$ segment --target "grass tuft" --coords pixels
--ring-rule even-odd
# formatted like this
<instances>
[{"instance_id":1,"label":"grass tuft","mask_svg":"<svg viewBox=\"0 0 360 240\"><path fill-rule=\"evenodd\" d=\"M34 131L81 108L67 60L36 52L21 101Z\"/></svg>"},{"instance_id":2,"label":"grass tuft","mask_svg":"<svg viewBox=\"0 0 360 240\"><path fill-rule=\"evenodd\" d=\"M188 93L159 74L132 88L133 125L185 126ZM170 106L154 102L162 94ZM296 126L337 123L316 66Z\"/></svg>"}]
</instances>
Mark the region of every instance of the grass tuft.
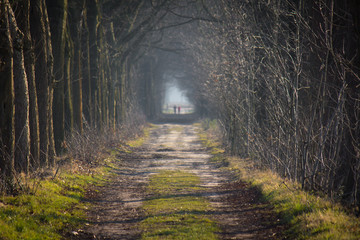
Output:
<instances>
[{"instance_id":1,"label":"grass tuft","mask_svg":"<svg viewBox=\"0 0 360 240\"><path fill-rule=\"evenodd\" d=\"M82 200L85 192L84 187L89 184L101 184L104 180L99 177L87 176L76 174L64 174L53 180L49 179L40 181L37 191L31 194L24 194L16 196L4 196L1 198L0 217L0 239L55 239L61 239L62 232L67 231L68 229L77 227L84 223L85 219L84 210L88 207Z\"/></svg>"},{"instance_id":2,"label":"grass tuft","mask_svg":"<svg viewBox=\"0 0 360 240\"><path fill-rule=\"evenodd\" d=\"M127 145L129 145L131 147L139 147L143 145L145 141L149 136L150 134L150 130L156 128L156 126L152 124L150 124L149 127L144 128L142 132L141 131L141 135L137 136L132 140L127 141Z\"/></svg>"},{"instance_id":3,"label":"grass tuft","mask_svg":"<svg viewBox=\"0 0 360 240\"><path fill-rule=\"evenodd\" d=\"M89 186L99 186L106 183L109 176L113 173L119 160L117 156L119 152L132 153L128 146L122 143L122 141L140 137L144 129L141 124L135 124L141 120L139 116L132 123L117 129L116 133L109 130L102 135L95 129L87 129L84 134L75 132L66 139L68 154L65 159L69 159L69 161L64 162L58 170L52 169L44 171L45 174L34 174L36 178L30 179L27 176L22 179L27 190L16 196L0 195L0 240L6 240L20 239L27 240L33 240L46 239L53 240L62 239L65 234L84 225L85 221L85 211L89 208L89 204L83 201L86 190ZM145 133L149 134L149 129L145 128Z\"/></svg>"},{"instance_id":4,"label":"grass tuft","mask_svg":"<svg viewBox=\"0 0 360 240\"><path fill-rule=\"evenodd\" d=\"M141 222L140 226L143 231L142 239L217 239L216 232L220 232L215 222L207 217L207 213L212 210L205 198L200 195L203 188L199 186L201 180L195 175L187 172L179 171L163 171L151 177L149 184L148 190L150 197L144 203L143 207L147 215L146 219Z\"/></svg>"}]
</instances>

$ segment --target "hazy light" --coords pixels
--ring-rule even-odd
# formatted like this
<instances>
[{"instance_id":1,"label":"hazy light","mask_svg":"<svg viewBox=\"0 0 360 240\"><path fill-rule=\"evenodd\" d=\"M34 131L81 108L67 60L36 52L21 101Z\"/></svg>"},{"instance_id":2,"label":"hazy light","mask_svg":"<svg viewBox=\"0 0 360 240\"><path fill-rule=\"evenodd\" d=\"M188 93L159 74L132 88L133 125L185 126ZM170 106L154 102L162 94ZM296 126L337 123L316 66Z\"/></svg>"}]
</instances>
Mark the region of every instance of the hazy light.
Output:
<instances>
[{"instance_id":1,"label":"hazy light","mask_svg":"<svg viewBox=\"0 0 360 240\"><path fill-rule=\"evenodd\" d=\"M172 83L167 83L166 86L164 102L162 109L162 112L167 114L171 114L175 113L179 114L178 110L177 109L174 113L174 106L181 108L181 114L193 113L193 105L188 99L186 95L186 91L182 91L177 85L176 82L170 82Z\"/></svg>"},{"instance_id":2,"label":"hazy light","mask_svg":"<svg viewBox=\"0 0 360 240\"><path fill-rule=\"evenodd\" d=\"M165 104L178 104L189 105L190 103L188 99L185 95L185 92L180 90L177 86L173 85L167 87L165 97Z\"/></svg>"}]
</instances>

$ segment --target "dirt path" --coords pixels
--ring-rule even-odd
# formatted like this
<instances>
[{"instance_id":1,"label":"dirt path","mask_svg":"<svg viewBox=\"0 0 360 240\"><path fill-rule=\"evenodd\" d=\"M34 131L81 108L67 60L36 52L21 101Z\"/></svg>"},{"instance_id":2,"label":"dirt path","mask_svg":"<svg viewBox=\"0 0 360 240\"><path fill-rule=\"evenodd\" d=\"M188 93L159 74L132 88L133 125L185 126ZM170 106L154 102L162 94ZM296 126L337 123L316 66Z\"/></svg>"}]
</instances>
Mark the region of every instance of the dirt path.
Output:
<instances>
[{"instance_id":1,"label":"dirt path","mask_svg":"<svg viewBox=\"0 0 360 240\"><path fill-rule=\"evenodd\" d=\"M79 231L79 235L72 237L78 239L140 239L141 233L136 224L144 219L145 214L141 209L142 201L146 198L145 191L149 176L163 170L179 170L188 171L197 175L201 178L202 184L207 190L202 193L215 209L208 214L218 222L222 232L218 234L220 239L281 239L282 226L278 224L276 216L268 205L260 202L260 192L241 181L234 181L232 174L227 172L221 171L208 162L210 157L206 152L199 141L195 131L195 127L191 125L161 124L151 132L149 140L133 154L119 153L118 157L122 159L121 164L118 169L113 170L115 174L110 184L99 189L101 193L89 192L89 197L95 206L88 212L90 222L85 230Z\"/></svg>"}]
</instances>

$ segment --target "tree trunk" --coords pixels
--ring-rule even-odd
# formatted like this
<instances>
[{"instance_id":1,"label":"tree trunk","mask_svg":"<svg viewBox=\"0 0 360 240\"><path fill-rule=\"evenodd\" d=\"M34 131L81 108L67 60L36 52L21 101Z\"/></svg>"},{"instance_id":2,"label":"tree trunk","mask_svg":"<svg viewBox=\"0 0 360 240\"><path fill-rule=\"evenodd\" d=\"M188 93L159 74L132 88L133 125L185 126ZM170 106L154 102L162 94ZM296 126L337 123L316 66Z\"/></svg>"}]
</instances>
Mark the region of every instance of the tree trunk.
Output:
<instances>
[{"instance_id":1,"label":"tree trunk","mask_svg":"<svg viewBox=\"0 0 360 240\"><path fill-rule=\"evenodd\" d=\"M28 83L29 99L29 114L30 136L30 151L31 149L30 164L31 168L36 169L39 165L40 148L39 129L39 125L38 106L35 81L35 58L34 49L32 45L32 42L30 30L30 0L23 0L18 3L19 7L15 7L19 12L14 15L21 16L21 20L17 21L19 27L24 35L24 57L26 73Z\"/></svg>"},{"instance_id":2,"label":"tree trunk","mask_svg":"<svg viewBox=\"0 0 360 240\"><path fill-rule=\"evenodd\" d=\"M74 4L69 6L70 13L69 16L70 27L70 33L73 40L72 50L73 56L73 68L72 70L73 74L73 78L71 82L72 97L73 107L73 124L76 130L82 133L83 127L82 117L83 111L82 84L83 80L82 75L82 66L83 66L81 57L82 55L82 43L81 39L82 35L82 30L84 26L84 15L85 11L84 6L84 1L82 1L77 4L79 5Z\"/></svg>"},{"instance_id":3,"label":"tree trunk","mask_svg":"<svg viewBox=\"0 0 360 240\"><path fill-rule=\"evenodd\" d=\"M90 127L93 118L92 109L92 91L91 93L92 86L91 82L90 51L89 29L88 22L88 13L87 0L84 8L82 16L81 40L81 47L82 55L81 53L82 71L82 80L83 86L82 90L83 102L83 109L86 122Z\"/></svg>"},{"instance_id":4,"label":"tree trunk","mask_svg":"<svg viewBox=\"0 0 360 240\"><path fill-rule=\"evenodd\" d=\"M0 0L0 60L2 64L0 70L0 147L0 171L5 183L12 185L13 180L14 160L14 142L15 138L14 125L14 116L15 112L14 103L14 94L13 71L13 51L10 31L9 22L9 17L10 5L8 0Z\"/></svg>"},{"instance_id":5,"label":"tree trunk","mask_svg":"<svg viewBox=\"0 0 360 240\"><path fill-rule=\"evenodd\" d=\"M29 115L29 101L28 86L26 74L25 69L23 51L23 34L17 26L16 20L12 9L9 9L9 19L11 36L13 43L13 67L15 71L13 71L14 82L15 98L15 169L19 172L23 171L27 173L29 169L30 146Z\"/></svg>"},{"instance_id":6,"label":"tree trunk","mask_svg":"<svg viewBox=\"0 0 360 240\"><path fill-rule=\"evenodd\" d=\"M50 139L49 135L50 123L50 104L51 100L50 95L50 75L49 69L52 65L49 58L50 53L49 53L47 32L48 30L45 24L45 8L44 0L33 0L31 7L30 24L32 39L33 37L35 55L37 56L35 64L36 85L38 104L40 135L40 166L47 166L49 163L49 153Z\"/></svg>"},{"instance_id":7,"label":"tree trunk","mask_svg":"<svg viewBox=\"0 0 360 240\"><path fill-rule=\"evenodd\" d=\"M46 42L47 54L47 68L49 80L48 79L49 86L48 84L49 94L48 114L49 146L49 166L54 166L55 162L55 158L56 154L54 136L53 111L53 100L55 80L53 73L54 62L52 46L51 41L51 33L49 20L45 0L42 1L43 11L44 9L43 14L44 21Z\"/></svg>"},{"instance_id":8,"label":"tree trunk","mask_svg":"<svg viewBox=\"0 0 360 240\"><path fill-rule=\"evenodd\" d=\"M81 51L81 41L80 36L77 36L74 42L74 66L73 73L75 80L76 81L72 81L73 104L73 106L74 127L81 133L83 129L82 115L83 111L82 94L82 72Z\"/></svg>"},{"instance_id":9,"label":"tree trunk","mask_svg":"<svg viewBox=\"0 0 360 240\"><path fill-rule=\"evenodd\" d=\"M55 78L54 91L54 103L53 120L56 127L54 130L55 146L57 154L61 152L61 146L64 140L65 126L65 87L64 89L65 83L64 75L65 71L65 53L66 35L68 4L68 0L46 0L46 3L49 14L49 22L50 24L52 45L54 46L53 50L54 62L54 74Z\"/></svg>"},{"instance_id":10,"label":"tree trunk","mask_svg":"<svg viewBox=\"0 0 360 240\"><path fill-rule=\"evenodd\" d=\"M111 56L115 53L110 50L110 53L109 53L107 58L109 66L109 75L110 81L108 81L108 87L107 85L108 91L108 101L109 107L108 105L109 111L109 125L110 129L114 129L115 131L116 125L116 118L115 114L116 110L115 104L116 106L115 93L115 82L116 84L118 80L117 77L117 61L113 58L108 56ZM107 28L109 29L107 33L107 42L110 46L111 49L115 49L115 44L116 42L114 28L112 21L108 26Z\"/></svg>"},{"instance_id":11,"label":"tree trunk","mask_svg":"<svg viewBox=\"0 0 360 240\"><path fill-rule=\"evenodd\" d=\"M73 107L73 100L72 85L71 81L73 77L72 74L73 73L75 68L74 64L76 60L75 61L74 54L74 46L72 41L70 37L69 29L68 28L66 35L65 61L64 82L64 99L65 127L65 132L68 131L72 131L72 130L74 126ZM64 142L64 138L62 142L62 149L65 145L63 144Z\"/></svg>"},{"instance_id":12,"label":"tree trunk","mask_svg":"<svg viewBox=\"0 0 360 240\"><path fill-rule=\"evenodd\" d=\"M98 32L97 32L99 20L98 4L98 0L91 0L87 2L87 20L89 36L89 45L90 79L90 99L89 103L90 115L91 117L90 122L91 126L95 127L99 127L100 115L100 110L98 105L99 93L99 67L98 50L99 50L97 42L97 36Z\"/></svg>"}]
</instances>

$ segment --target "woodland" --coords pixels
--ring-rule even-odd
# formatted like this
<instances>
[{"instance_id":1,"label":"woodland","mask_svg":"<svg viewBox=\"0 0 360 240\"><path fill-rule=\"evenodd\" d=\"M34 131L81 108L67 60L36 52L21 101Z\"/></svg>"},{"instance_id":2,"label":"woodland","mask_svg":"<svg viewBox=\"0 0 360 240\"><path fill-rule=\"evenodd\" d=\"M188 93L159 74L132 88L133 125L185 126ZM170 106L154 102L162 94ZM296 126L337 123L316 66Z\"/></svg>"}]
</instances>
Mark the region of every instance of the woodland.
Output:
<instances>
[{"instance_id":1,"label":"woodland","mask_svg":"<svg viewBox=\"0 0 360 240\"><path fill-rule=\"evenodd\" d=\"M155 120L161 113L167 76L175 78L193 105L198 116L218 119L229 154L251 159L259 167L269 169L287 178L300 183L302 188L320 193L351 206L360 207L360 2L355 0L88 0L0 0L0 192L14 193L20 175L30 175L42 169L55 167L70 150L77 139L88 139L100 135L109 138L118 133L135 129L145 121ZM85 161L91 161L91 156L84 156Z\"/></svg>"}]
</instances>

